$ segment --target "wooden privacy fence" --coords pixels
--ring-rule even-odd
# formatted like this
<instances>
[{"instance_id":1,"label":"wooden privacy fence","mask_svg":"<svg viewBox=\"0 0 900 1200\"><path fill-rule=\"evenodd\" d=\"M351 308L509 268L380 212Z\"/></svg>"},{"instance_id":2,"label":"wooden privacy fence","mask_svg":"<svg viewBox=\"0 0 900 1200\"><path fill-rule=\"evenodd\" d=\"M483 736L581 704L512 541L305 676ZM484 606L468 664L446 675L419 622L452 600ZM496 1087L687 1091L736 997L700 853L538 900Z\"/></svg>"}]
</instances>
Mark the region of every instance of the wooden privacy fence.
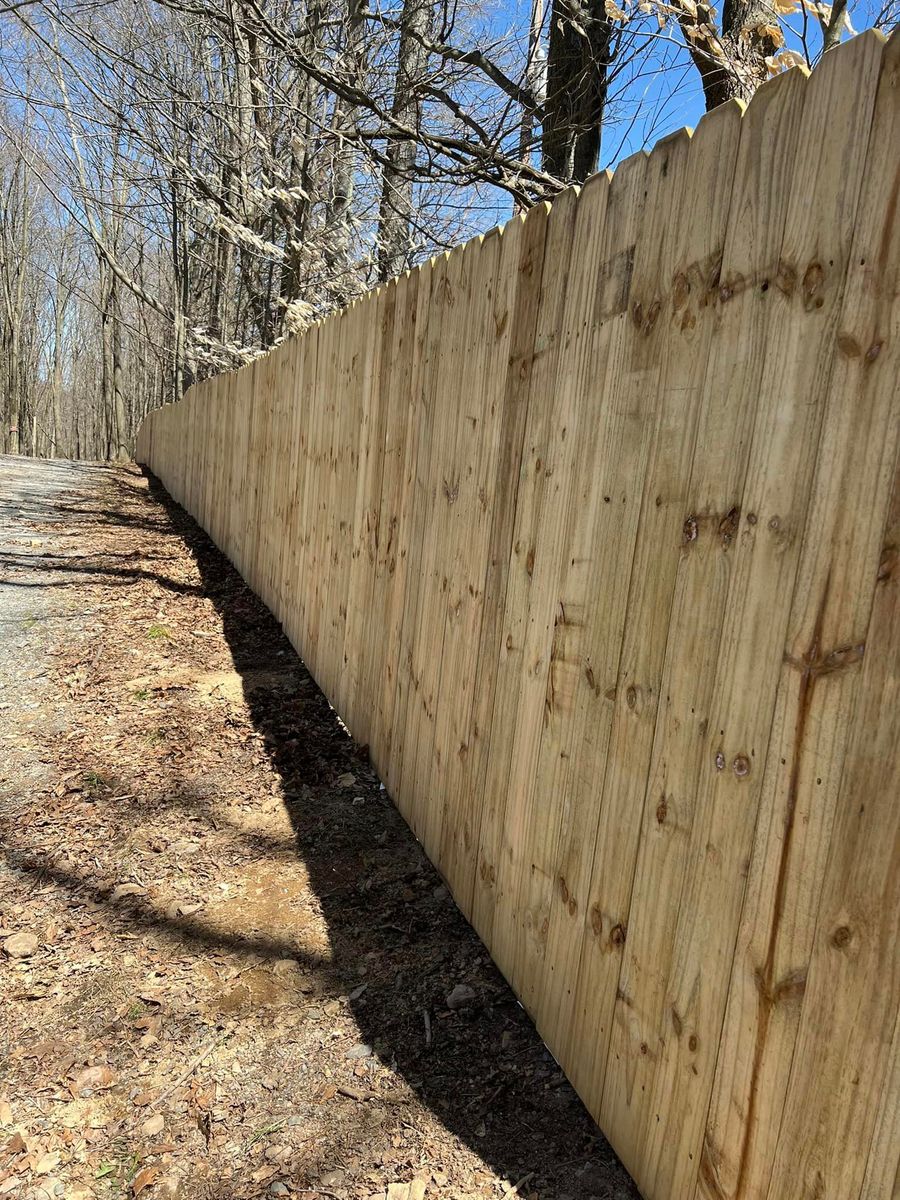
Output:
<instances>
[{"instance_id":1,"label":"wooden privacy fence","mask_svg":"<svg viewBox=\"0 0 900 1200\"><path fill-rule=\"evenodd\" d=\"M353 735L367 745L388 789L646 1197L656 1200L883 1200L896 1194L900 1128L900 752L900 495L897 374L900 327L900 42L868 34L829 54L811 77L795 70L767 84L745 110L730 104L619 167L391 283L240 371L210 380L144 422L137 453L210 534L275 613Z\"/></svg>"}]
</instances>

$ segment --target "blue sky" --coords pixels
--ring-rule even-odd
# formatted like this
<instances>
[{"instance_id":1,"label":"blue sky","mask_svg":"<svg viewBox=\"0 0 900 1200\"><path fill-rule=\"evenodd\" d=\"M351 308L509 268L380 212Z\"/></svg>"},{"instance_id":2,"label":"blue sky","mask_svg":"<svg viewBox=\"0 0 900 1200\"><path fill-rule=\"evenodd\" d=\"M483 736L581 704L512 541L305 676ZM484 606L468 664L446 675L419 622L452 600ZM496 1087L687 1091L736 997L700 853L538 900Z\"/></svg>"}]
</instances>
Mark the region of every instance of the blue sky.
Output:
<instances>
[{"instance_id":1,"label":"blue sky","mask_svg":"<svg viewBox=\"0 0 900 1200\"><path fill-rule=\"evenodd\" d=\"M650 36L642 42L640 60L630 78L620 81L613 90L617 98L605 121L600 167L613 167L637 150L650 148L661 138L682 127L695 127L705 110L704 98L698 73L690 60L679 33L669 29L663 35L656 31L656 17L650 14L643 22ZM812 11L812 0L805 0L805 16L801 0L796 0L796 11L780 18L786 48L802 52L804 35L811 55L817 55L822 45L818 19ZM531 9L531 0L496 0L496 6L485 5L488 27L501 36L511 30L527 31ZM853 26L857 32L870 26L882 8L882 0L851 0L849 10ZM721 11L721 1L713 7L717 14ZM616 0L625 7L627 0Z\"/></svg>"}]
</instances>

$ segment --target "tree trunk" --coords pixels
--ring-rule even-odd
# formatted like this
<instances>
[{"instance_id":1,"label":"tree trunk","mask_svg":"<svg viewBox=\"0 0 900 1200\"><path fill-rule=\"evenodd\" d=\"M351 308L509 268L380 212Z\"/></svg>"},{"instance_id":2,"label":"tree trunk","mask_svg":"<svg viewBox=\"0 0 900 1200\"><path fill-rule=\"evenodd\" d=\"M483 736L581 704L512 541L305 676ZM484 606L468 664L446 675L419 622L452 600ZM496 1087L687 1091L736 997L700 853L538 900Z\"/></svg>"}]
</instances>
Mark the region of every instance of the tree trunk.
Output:
<instances>
[{"instance_id":1,"label":"tree trunk","mask_svg":"<svg viewBox=\"0 0 900 1200\"><path fill-rule=\"evenodd\" d=\"M543 170L566 183L583 181L597 169L601 137L601 127L606 99L608 62L613 29L602 0L552 0L547 65L547 87L542 142Z\"/></svg>"},{"instance_id":2,"label":"tree trunk","mask_svg":"<svg viewBox=\"0 0 900 1200\"><path fill-rule=\"evenodd\" d=\"M413 184L416 162L416 144L412 139L402 140L394 139L387 146L386 155L387 161L383 168L379 218L378 255L378 279L383 282L398 275L409 266L412 247ZM413 129L419 129L421 106L416 90L428 67L428 52L421 40L430 32L433 14L432 0L404 0L400 21L401 26L392 112L397 121Z\"/></svg>"},{"instance_id":3,"label":"tree trunk","mask_svg":"<svg viewBox=\"0 0 900 1200\"><path fill-rule=\"evenodd\" d=\"M713 8L706 4L698 3L695 19L683 11L679 19L692 59L701 79L707 111L735 98L747 102L768 76L767 58L777 53L780 45L766 30L778 27L778 15L766 0L726 0L722 10L721 32L716 33L716 20ZM712 42L706 36L688 32L703 27L713 31Z\"/></svg>"},{"instance_id":4,"label":"tree trunk","mask_svg":"<svg viewBox=\"0 0 900 1200\"><path fill-rule=\"evenodd\" d=\"M20 378L21 364L20 358L21 352L19 330L13 325L7 342L8 348L7 383L7 406L8 418L6 448L8 454L20 454L21 394Z\"/></svg>"},{"instance_id":5,"label":"tree trunk","mask_svg":"<svg viewBox=\"0 0 900 1200\"><path fill-rule=\"evenodd\" d=\"M346 304L354 292L349 278L354 170L356 166L356 153L350 140L356 121L356 110L350 102L336 97L334 104L333 131L336 136L336 145L331 183L331 197L328 206L328 222L329 234L324 255L332 288L332 298L339 307ZM354 83L359 83L362 75L364 25L361 0L347 0L345 25L346 31L344 50L347 77Z\"/></svg>"}]
</instances>

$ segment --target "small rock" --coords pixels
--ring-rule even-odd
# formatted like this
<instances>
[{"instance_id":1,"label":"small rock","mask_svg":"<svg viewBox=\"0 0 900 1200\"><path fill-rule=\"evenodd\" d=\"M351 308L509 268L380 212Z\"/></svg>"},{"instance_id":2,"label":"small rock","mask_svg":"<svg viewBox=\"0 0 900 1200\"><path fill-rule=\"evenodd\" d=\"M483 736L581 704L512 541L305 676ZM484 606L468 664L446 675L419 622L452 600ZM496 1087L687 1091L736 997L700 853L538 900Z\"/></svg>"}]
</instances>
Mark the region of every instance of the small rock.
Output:
<instances>
[{"instance_id":1,"label":"small rock","mask_svg":"<svg viewBox=\"0 0 900 1200\"><path fill-rule=\"evenodd\" d=\"M284 1196L289 1194L289 1189L285 1184L279 1181L275 1181L269 1185L268 1191L270 1195L277 1196Z\"/></svg>"},{"instance_id":2,"label":"small rock","mask_svg":"<svg viewBox=\"0 0 900 1200\"><path fill-rule=\"evenodd\" d=\"M4 952L11 958L27 958L36 953L39 947L38 938L33 934L25 932L14 934L6 939L3 945Z\"/></svg>"},{"instance_id":3,"label":"small rock","mask_svg":"<svg viewBox=\"0 0 900 1200\"><path fill-rule=\"evenodd\" d=\"M349 1049L347 1053L347 1058L354 1059L363 1059L372 1056L372 1048L369 1044L359 1043Z\"/></svg>"},{"instance_id":4,"label":"small rock","mask_svg":"<svg viewBox=\"0 0 900 1200\"><path fill-rule=\"evenodd\" d=\"M447 887L444 885L439 885L433 889L433 899L440 901L446 899L449 893Z\"/></svg>"},{"instance_id":5,"label":"small rock","mask_svg":"<svg viewBox=\"0 0 900 1200\"><path fill-rule=\"evenodd\" d=\"M473 1003L476 998L476 993L472 988L464 984L459 984L446 996L446 1003L448 1008L453 1011L459 1010Z\"/></svg>"},{"instance_id":6,"label":"small rock","mask_svg":"<svg viewBox=\"0 0 900 1200\"><path fill-rule=\"evenodd\" d=\"M144 1135L150 1137L154 1137L161 1133L164 1127L164 1117L159 1114L150 1117L142 1124L141 1128Z\"/></svg>"}]
</instances>

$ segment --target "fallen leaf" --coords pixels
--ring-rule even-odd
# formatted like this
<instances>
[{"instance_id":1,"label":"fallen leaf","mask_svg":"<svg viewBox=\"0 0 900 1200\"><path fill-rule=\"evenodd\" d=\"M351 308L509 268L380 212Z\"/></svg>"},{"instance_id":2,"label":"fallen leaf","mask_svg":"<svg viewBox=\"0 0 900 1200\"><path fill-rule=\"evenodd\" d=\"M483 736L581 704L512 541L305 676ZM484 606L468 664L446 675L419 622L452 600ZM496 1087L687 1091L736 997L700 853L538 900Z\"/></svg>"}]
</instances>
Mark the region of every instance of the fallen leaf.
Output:
<instances>
[{"instance_id":1,"label":"fallen leaf","mask_svg":"<svg viewBox=\"0 0 900 1200\"><path fill-rule=\"evenodd\" d=\"M137 895L145 895L145 890L138 885L133 883L125 883L117 886L112 893L109 900L116 902L127 897Z\"/></svg>"},{"instance_id":2,"label":"fallen leaf","mask_svg":"<svg viewBox=\"0 0 900 1200\"><path fill-rule=\"evenodd\" d=\"M135 1197L143 1190L154 1182L159 1173L159 1167L155 1166L148 1166L139 1171L135 1176L132 1182L132 1192Z\"/></svg>"},{"instance_id":3,"label":"fallen leaf","mask_svg":"<svg viewBox=\"0 0 900 1200\"><path fill-rule=\"evenodd\" d=\"M5 1155L13 1156L23 1152L26 1148L26 1144L20 1132L16 1132L7 1144L4 1150Z\"/></svg>"},{"instance_id":4,"label":"fallen leaf","mask_svg":"<svg viewBox=\"0 0 900 1200\"><path fill-rule=\"evenodd\" d=\"M105 1065L99 1065L83 1069L70 1086L73 1095L83 1094L87 1091L94 1091L107 1089L113 1086L117 1081L117 1076L111 1068Z\"/></svg>"},{"instance_id":5,"label":"fallen leaf","mask_svg":"<svg viewBox=\"0 0 900 1200\"><path fill-rule=\"evenodd\" d=\"M142 1124L141 1129L142 1133L146 1136L151 1137L157 1136L163 1130L165 1122L164 1118L160 1113L150 1117Z\"/></svg>"},{"instance_id":6,"label":"fallen leaf","mask_svg":"<svg viewBox=\"0 0 900 1200\"><path fill-rule=\"evenodd\" d=\"M34 1174L41 1175L47 1174L56 1169L60 1161L60 1154L57 1152L47 1152L40 1156L35 1163L33 1167Z\"/></svg>"}]
</instances>

